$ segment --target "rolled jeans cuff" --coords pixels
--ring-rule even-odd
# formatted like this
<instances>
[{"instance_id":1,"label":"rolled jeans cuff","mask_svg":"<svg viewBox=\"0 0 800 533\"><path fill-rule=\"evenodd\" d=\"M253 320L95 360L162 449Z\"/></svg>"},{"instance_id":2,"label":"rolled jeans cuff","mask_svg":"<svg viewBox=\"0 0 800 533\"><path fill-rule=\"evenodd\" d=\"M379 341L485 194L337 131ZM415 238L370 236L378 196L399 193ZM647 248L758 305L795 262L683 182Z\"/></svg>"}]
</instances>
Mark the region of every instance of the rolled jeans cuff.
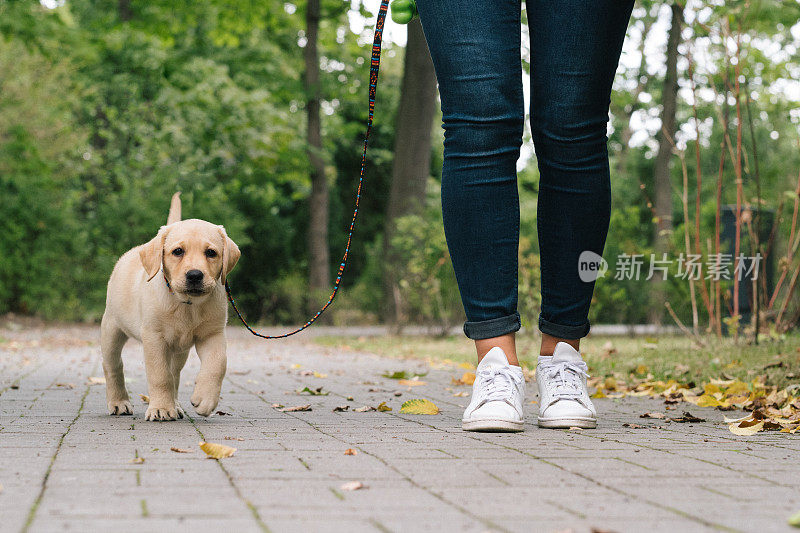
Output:
<instances>
[{"instance_id":1,"label":"rolled jeans cuff","mask_svg":"<svg viewBox=\"0 0 800 533\"><path fill-rule=\"evenodd\" d=\"M572 340L584 337L589 333L590 325L588 319L584 324L575 326L556 324L543 319L540 314L538 326L541 332L554 337Z\"/></svg>"},{"instance_id":2,"label":"rolled jeans cuff","mask_svg":"<svg viewBox=\"0 0 800 533\"><path fill-rule=\"evenodd\" d=\"M466 336L473 340L479 340L497 337L518 331L521 327L521 320L518 312L512 315L488 320L481 321L465 322L463 330Z\"/></svg>"}]
</instances>

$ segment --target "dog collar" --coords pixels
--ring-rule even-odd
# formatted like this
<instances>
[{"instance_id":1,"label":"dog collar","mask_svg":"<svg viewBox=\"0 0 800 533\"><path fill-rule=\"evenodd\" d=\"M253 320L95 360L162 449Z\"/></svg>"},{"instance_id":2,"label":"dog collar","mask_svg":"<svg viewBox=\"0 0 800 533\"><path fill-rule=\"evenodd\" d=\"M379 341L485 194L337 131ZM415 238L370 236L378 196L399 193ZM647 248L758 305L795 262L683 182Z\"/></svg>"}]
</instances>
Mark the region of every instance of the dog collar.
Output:
<instances>
[{"instance_id":1,"label":"dog collar","mask_svg":"<svg viewBox=\"0 0 800 533\"><path fill-rule=\"evenodd\" d=\"M175 294L172 288L171 287L169 280L167 279L165 271L162 268L162 274L166 285L168 289L171 294ZM192 303L190 299L185 300L187 301L182 301L180 302L188 305L191 305Z\"/></svg>"}]
</instances>

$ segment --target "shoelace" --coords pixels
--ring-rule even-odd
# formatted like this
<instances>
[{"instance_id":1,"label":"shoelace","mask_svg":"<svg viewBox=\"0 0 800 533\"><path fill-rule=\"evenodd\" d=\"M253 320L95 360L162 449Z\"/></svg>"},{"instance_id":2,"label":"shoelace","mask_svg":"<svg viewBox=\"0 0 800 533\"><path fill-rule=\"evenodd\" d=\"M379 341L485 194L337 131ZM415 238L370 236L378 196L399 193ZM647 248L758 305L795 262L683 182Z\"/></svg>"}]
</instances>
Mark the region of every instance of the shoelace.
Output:
<instances>
[{"instance_id":1,"label":"shoelace","mask_svg":"<svg viewBox=\"0 0 800 533\"><path fill-rule=\"evenodd\" d=\"M484 394L483 401L504 401L508 399L512 392L515 386L521 382L522 377L513 372L511 368L507 367L491 367L479 371L478 376L482 383L480 389Z\"/></svg>"},{"instance_id":2,"label":"shoelace","mask_svg":"<svg viewBox=\"0 0 800 533\"><path fill-rule=\"evenodd\" d=\"M540 369L544 374L548 389L557 397L574 397L583 395L583 384L581 380L582 376L589 378L588 368L585 362L572 362L562 361L564 362L541 364Z\"/></svg>"}]
</instances>

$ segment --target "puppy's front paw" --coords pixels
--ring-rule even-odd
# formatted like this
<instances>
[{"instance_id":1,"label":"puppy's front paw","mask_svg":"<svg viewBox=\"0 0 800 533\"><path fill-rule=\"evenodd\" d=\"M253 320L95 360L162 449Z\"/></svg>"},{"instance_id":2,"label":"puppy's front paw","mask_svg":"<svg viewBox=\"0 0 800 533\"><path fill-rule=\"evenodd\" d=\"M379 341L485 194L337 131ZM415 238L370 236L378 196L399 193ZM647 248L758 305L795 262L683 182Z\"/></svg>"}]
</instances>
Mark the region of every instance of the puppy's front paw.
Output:
<instances>
[{"instance_id":1,"label":"puppy's front paw","mask_svg":"<svg viewBox=\"0 0 800 533\"><path fill-rule=\"evenodd\" d=\"M204 391L197 387L196 387L191 398L191 402L194 407L197 414L206 417L212 414L218 405L219 399L219 391Z\"/></svg>"},{"instance_id":2,"label":"puppy's front paw","mask_svg":"<svg viewBox=\"0 0 800 533\"><path fill-rule=\"evenodd\" d=\"M167 406L163 406L155 405L152 401L146 412L145 419L149 421L165 421L176 420L178 417L178 412L175 405Z\"/></svg>"},{"instance_id":3,"label":"puppy's front paw","mask_svg":"<svg viewBox=\"0 0 800 533\"><path fill-rule=\"evenodd\" d=\"M119 400L115 401L109 401L107 404L109 414L114 416L127 415L133 415L133 410L132 405L129 400Z\"/></svg>"}]
</instances>

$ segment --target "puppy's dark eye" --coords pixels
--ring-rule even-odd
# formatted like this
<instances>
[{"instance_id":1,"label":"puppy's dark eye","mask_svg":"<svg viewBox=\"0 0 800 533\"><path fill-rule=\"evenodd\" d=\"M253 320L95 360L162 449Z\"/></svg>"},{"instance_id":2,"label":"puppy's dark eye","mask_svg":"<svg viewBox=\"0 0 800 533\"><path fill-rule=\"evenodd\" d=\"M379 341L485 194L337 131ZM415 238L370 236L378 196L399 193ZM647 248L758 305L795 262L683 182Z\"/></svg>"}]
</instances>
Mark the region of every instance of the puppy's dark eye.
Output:
<instances>
[{"instance_id":1,"label":"puppy's dark eye","mask_svg":"<svg viewBox=\"0 0 800 533\"><path fill-rule=\"evenodd\" d=\"M181 247L174 249L172 252L173 255L177 257L180 257L184 255L184 251Z\"/></svg>"},{"instance_id":2,"label":"puppy's dark eye","mask_svg":"<svg viewBox=\"0 0 800 533\"><path fill-rule=\"evenodd\" d=\"M211 249L207 249L205 252L206 257L208 258L212 258L217 257L218 253L215 250Z\"/></svg>"}]
</instances>

